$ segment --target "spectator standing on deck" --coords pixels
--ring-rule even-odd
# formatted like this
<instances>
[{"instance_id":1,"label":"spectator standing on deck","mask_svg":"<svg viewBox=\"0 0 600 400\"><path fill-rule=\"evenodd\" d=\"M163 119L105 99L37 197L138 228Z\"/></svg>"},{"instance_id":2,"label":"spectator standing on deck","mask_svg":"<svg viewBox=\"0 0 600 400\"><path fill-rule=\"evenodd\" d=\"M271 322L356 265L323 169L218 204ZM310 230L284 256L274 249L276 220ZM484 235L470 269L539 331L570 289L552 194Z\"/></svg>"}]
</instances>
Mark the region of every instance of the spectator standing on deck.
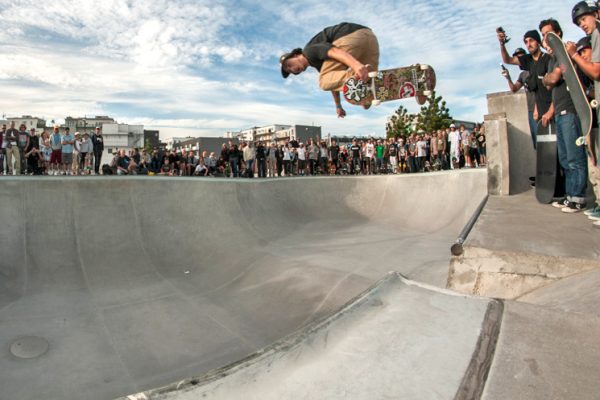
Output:
<instances>
[{"instance_id":1,"label":"spectator standing on deck","mask_svg":"<svg viewBox=\"0 0 600 400\"><path fill-rule=\"evenodd\" d=\"M456 130L456 126L452 123L450 126L450 134L448 135L448 139L450 146L450 169L455 169L455 165L458 165L460 158L460 142L461 138L460 133Z\"/></svg>"},{"instance_id":2,"label":"spectator standing on deck","mask_svg":"<svg viewBox=\"0 0 600 400\"><path fill-rule=\"evenodd\" d=\"M502 74L507 80L509 88L513 93L517 93L522 88L524 88L526 94L528 114L528 121L534 149L536 149L537 144L537 140L536 136L537 132L537 123L534 118L535 104L535 94L528 88L528 80L530 72L526 70L523 70L523 66L520 66L521 72L516 82L513 82L508 69L503 69ZM518 48L514 51L512 56L518 58L526 55L525 49Z\"/></svg>"},{"instance_id":3,"label":"spectator standing on deck","mask_svg":"<svg viewBox=\"0 0 600 400\"><path fill-rule=\"evenodd\" d=\"M13 176L13 172L17 175L21 175L21 162L19 149L17 146L17 139L19 132L15 127L15 122L11 120L10 126L7 130L5 135L7 156L6 159L8 174Z\"/></svg>"},{"instance_id":4,"label":"spectator standing on deck","mask_svg":"<svg viewBox=\"0 0 600 400\"><path fill-rule=\"evenodd\" d=\"M249 179L254 177L253 170L254 164L256 157L256 153L253 142L249 142L246 146L243 151L243 155L246 167L246 175Z\"/></svg>"},{"instance_id":5,"label":"spectator standing on deck","mask_svg":"<svg viewBox=\"0 0 600 400\"><path fill-rule=\"evenodd\" d=\"M65 130L65 134L62 136L61 141L62 152L61 157L63 168L63 174L68 175L72 175L73 154L73 150L75 142L75 137L70 133L70 129L67 127Z\"/></svg>"},{"instance_id":6,"label":"spectator standing on deck","mask_svg":"<svg viewBox=\"0 0 600 400\"><path fill-rule=\"evenodd\" d=\"M96 127L95 131L91 138L93 147L94 166L94 170L95 174L99 174L100 164L101 166L101 160L104 149L104 138L102 134L102 131L100 127ZM157 164L157 169L159 167Z\"/></svg>"},{"instance_id":7,"label":"spectator standing on deck","mask_svg":"<svg viewBox=\"0 0 600 400\"><path fill-rule=\"evenodd\" d=\"M6 149L6 143L7 143L5 138L6 132L6 128L7 128L5 124L3 124L1 129L0 130L0 175L1 175L5 174L5 170L4 165Z\"/></svg>"}]
</instances>

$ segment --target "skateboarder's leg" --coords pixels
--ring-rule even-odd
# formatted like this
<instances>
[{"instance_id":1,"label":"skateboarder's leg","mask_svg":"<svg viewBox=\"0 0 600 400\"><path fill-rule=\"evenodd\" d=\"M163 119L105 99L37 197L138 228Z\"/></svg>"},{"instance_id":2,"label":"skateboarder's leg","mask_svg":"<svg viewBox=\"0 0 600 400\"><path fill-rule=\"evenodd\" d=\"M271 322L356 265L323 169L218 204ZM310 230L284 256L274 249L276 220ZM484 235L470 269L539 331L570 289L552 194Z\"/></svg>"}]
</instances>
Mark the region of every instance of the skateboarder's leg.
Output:
<instances>
[{"instance_id":1,"label":"skateboarder's leg","mask_svg":"<svg viewBox=\"0 0 600 400\"><path fill-rule=\"evenodd\" d=\"M363 64L371 66L373 70L377 70L379 62L379 47L377 39L371 30L367 29L360 29L333 42L333 45L347 52ZM340 90L346 80L355 73L346 65L335 60L328 60L324 62L320 72L319 83L320 88L327 91Z\"/></svg>"}]
</instances>

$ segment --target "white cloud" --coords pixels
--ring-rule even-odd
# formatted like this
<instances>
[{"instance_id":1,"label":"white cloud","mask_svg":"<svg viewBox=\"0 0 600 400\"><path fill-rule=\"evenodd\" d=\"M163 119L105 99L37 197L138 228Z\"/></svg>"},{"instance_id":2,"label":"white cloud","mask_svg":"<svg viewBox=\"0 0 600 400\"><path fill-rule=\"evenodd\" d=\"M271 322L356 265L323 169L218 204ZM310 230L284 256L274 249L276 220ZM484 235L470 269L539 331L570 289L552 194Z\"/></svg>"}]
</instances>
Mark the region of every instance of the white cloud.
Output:
<instances>
[{"instance_id":1,"label":"white cloud","mask_svg":"<svg viewBox=\"0 0 600 400\"><path fill-rule=\"evenodd\" d=\"M284 51L302 46L323 27L346 20L372 27L380 40L382 68L422 62L431 64L438 73L438 91L447 101L453 115L462 119L481 120L486 112L486 93L506 89L498 70L499 54L494 29L501 24L513 37L510 48L520 46L523 32L535 28L542 18L554 16L562 22L566 37L576 39L582 35L570 21L570 5L556 0L524 3L516 0L499 2L457 0L452 2L389 0L358 6L352 1L324 2L315 0L287 3L271 0L157 0L138 2L123 0L55 0L48 2L29 0L0 0L0 51L3 55L0 70L4 96L0 97L0 112L10 114L35 114L58 120L68 115L110 114L124 121L146 121L150 125L217 135L226 131L257 125L276 123L314 124L323 126L324 132L356 134L363 132L384 133L385 119L401 104L414 111L419 110L414 101L389 103L368 111L347 105L348 119L337 119L329 94L318 90L315 71L282 80L276 58Z\"/></svg>"}]
</instances>

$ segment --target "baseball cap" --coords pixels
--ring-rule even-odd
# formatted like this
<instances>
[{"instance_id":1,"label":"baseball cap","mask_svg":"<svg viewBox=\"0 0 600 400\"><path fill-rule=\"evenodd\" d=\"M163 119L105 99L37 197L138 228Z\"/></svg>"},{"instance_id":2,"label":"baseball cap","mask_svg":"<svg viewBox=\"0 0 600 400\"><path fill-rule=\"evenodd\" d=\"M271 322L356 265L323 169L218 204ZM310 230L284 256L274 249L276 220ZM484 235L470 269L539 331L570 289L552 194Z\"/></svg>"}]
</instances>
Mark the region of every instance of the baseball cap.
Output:
<instances>
[{"instance_id":1,"label":"baseball cap","mask_svg":"<svg viewBox=\"0 0 600 400\"><path fill-rule=\"evenodd\" d=\"M298 48L296 48L291 51L291 52L283 54L280 58L281 72L283 79L287 78L290 74L289 72L285 71L284 67L285 65L285 61L286 61L290 58L302 53L302 49Z\"/></svg>"},{"instance_id":2,"label":"baseball cap","mask_svg":"<svg viewBox=\"0 0 600 400\"><path fill-rule=\"evenodd\" d=\"M519 54L526 54L526 51L522 48L517 48L513 53L513 57Z\"/></svg>"},{"instance_id":3,"label":"baseball cap","mask_svg":"<svg viewBox=\"0 0 600 400\"><path fill-rule=\"evenodd\" d=\"M589 36L585 36L578 41L576 46L577 48L577 52L579 52L586 48L590 48L592 47L591 43L591 39Z\"/></svg>"},{"instance_id":4,"label":"baseball cap","mask_svg":"<svg viewBox=\"0 0 600 400\"><path fill-rule=\"evenodd\" d=\"M455 124L451 124L450 127L451 128L456 128L456 125Z\"/></svg>"}]
</instances>

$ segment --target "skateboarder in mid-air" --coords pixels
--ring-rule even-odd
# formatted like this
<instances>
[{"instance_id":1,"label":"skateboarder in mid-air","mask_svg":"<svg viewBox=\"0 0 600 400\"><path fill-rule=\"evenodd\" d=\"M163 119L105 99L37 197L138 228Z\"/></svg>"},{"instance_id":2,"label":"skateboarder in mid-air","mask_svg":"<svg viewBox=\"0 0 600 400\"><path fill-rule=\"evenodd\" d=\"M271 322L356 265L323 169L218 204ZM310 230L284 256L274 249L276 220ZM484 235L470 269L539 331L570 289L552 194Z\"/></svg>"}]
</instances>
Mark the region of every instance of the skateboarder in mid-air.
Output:
<instances>
[{"instance_id":1,"label":"skateboarder in mid-air","mask_svg":"<svg viewBox=\"0 0 600 400\"><path fill-rule=\"evenodd\" d=\"M369 70L377 70L379 62L379 47L377 39L371 29L357 24L344 22L334 26L327 27L312 38L303 49L298 48L280 57L281 71L282 75L285 79L291 74L297 75L305 71L309 66L315 68L319 71L319 87L326 91L331 91L336 108L337 115L341 118L345 117L346 113L341 104L340 92L346 80L353 76L367 82Z\"/></svg>"}]
</instances>

